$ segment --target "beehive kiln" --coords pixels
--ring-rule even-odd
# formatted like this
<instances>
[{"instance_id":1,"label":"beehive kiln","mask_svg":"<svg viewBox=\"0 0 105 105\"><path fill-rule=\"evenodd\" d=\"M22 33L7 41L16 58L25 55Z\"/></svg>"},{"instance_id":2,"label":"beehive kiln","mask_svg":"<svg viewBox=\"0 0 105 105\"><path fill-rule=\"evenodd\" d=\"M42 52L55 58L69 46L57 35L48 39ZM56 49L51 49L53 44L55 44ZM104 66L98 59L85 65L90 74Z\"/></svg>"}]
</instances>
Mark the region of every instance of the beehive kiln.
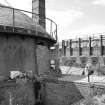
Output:
<instances>
[{"instance_id":1,"label":"beehive kiln","mask_svg":"<svg viewBox=\"0 0 105 105\"><path fill-rule=\"evenodd\" d=\"M56 26L56 24L51 20L45 17L45 0L33 0L32 3L32 11L33 13L27 11L11 8L13 7L8 7L4 5L0 4L0 83L1 81L0 90L0 104L12 105L34 105L35 103L35 96L35 90L34 85L31 80L31 82L27 82L27 78L21 79L23 78L14 81L10 80L10 72L13 71L18 71L25 74L30 73L35 76L36 75L40 76L43 75L49 75L50 69L50 46L57 42L56 41L57 35L56 31L57 33L56 27L52 32L50 29L51 36L47 31L47 29L45 29L46 25L46 20L50 21L52 26L52 24ZM37 8L37 10L34 9Z\"/></svg>"}]
</instances>

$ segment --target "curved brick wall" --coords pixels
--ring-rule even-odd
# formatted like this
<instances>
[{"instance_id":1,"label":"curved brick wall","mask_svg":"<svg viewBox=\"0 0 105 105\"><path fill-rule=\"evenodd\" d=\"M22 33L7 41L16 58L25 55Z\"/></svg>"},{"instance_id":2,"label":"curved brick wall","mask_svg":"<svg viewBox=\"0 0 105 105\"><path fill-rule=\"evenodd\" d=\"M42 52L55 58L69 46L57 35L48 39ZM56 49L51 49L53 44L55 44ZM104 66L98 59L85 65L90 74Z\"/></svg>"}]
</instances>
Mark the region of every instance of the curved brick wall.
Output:
<instances>
[{"instance_id":1,"label":"curved brick wall","mask_svg":"<svg viewBox=\"0 0 105 105\"><path fill-rule=\"evenodd\" d=\"M34 46L35 44L33 39L31 38L22 38L18 36L10 36L12 37L2 36L1 34L0 39L0 75L5 76L7 76L9 73L9 71L31 71L35 72L35 51Z\"/></svg>"},{"instance_id":2,"label":"curved brick wall","mask_svg":"<svg viewBox=\"0 0 105 105\"><path fill-rule=\"evenodd\" d=\"M37 47L36 48L36 43L34 39L34 38L22 36L16 36L18 35L13 36L9 36L9 37L4 34L0 34L1 35L0 38L0 76L9 76L9 72L12 71L21 71L23 72L28 71L32 71L33 73L37 73L38 70L39 74L48 74L48 73L50 69L50 53L48 47L49 46L45 46L37 45ZM37 62L36 59L36 55L37 57Z\"/></svg>"}]
</instances>

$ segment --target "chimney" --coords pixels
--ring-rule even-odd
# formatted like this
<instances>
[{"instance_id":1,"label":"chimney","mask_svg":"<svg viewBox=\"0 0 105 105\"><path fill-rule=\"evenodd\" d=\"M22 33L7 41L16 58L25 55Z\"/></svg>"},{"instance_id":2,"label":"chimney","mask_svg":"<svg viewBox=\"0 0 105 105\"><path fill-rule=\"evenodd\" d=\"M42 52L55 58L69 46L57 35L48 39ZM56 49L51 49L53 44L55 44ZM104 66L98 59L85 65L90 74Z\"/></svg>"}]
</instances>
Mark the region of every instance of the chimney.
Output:
<instances>
[{"instance_id":1,"label":"chimney","mask_svg":"<svg viewBox=\"0 0 105 105\"><path fill-rule=\"evenodd\" d=\"M37 17L33 14L32 16L33 20L34 20L40 25L44 28L46 27L45 24L45 0L32 0L32 12L39 15Z\"/></svg>"}]
</instances>

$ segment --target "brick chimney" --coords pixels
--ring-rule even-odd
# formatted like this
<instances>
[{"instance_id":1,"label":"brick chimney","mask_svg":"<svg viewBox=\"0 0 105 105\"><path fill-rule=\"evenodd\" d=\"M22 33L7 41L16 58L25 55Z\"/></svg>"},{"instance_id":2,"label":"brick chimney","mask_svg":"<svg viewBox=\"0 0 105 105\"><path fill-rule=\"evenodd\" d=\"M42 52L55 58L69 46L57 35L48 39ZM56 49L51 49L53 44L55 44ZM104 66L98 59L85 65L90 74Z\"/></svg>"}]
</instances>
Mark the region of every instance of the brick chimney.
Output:
<instances>
[{"instance_id":1,"label":"brick chimney","mask_svg":"<svg viewBox=\"0 0 105 105\"><path fill-rule=\"evenodd\" d=\"M33 13L32 17L33 19L34 20L44 28L46 27L45 24L45 0L32 0L32 12L38 14L38 16L36 17ZM37 18L37 20L35 19Z\"/></svg>"}]
</instances>

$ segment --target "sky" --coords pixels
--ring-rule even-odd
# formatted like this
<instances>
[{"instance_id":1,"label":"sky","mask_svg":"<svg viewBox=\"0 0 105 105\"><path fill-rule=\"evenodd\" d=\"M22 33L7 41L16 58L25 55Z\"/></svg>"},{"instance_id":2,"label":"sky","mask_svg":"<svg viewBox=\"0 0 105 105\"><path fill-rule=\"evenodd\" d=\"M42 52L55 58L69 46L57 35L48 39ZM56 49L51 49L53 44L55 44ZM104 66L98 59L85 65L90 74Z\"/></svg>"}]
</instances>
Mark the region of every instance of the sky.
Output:
<instances>
[{"instance_id":1,"label":"sky","mask_svg":"<svg viewBox=\"0 0 105 105\"><path fill-rule=\"evenodd\" d=\"M50 18L51 19L57 23L58 27L58 35L59 41L66 39L70 39L80 37L84 37L96 34L97 33L104 33L105 31L105 0L46 0L46 17ZM32 0L4 0L0 0L1 3L8 5L6 2L7 1L8 1L11 6L16 8L23 9L29 11L33 10L32 9L31 4L32 6Z\"/></svg>"}]
</instances>

